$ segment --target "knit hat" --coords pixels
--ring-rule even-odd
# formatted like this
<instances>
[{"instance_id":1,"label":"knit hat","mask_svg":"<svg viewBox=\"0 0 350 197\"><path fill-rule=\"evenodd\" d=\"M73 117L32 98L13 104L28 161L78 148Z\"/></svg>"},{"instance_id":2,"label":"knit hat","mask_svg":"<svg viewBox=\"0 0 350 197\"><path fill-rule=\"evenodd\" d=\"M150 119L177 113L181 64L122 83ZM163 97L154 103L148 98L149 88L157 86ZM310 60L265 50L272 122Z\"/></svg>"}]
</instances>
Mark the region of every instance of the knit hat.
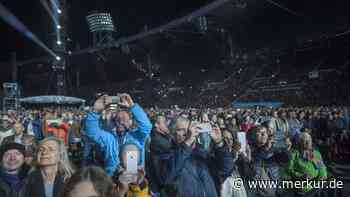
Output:
<instances>
[{"instance_id":1,"label":"knit hat","mask_svg":"<svg viewBox=\"0 0 350 197\"><path fill-rule=\"evenodd\" d=\"M16 143L9 143L1 145L0 150L0 159L2 160L4 153L8 151L9 150L14 150L14 149L19 151L20 152L24 155L25 155L25 148L22 144Z\"/></svg>"}]
</instances>

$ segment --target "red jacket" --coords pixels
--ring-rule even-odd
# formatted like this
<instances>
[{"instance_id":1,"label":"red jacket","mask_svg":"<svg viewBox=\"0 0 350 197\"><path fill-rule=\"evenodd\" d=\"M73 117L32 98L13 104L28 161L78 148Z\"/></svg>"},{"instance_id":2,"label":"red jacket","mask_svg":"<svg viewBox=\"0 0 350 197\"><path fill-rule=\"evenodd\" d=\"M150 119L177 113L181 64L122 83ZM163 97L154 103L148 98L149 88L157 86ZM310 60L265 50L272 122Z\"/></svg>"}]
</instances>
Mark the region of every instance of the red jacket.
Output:
<instances>
[{"instance_id":1,"label":"red jacket","mask_svg":"<svg viewBox=\"0 0 350 197\"><path fill-rule=\"evenodd\" d=\"M54 136L58 138L63 140L66 145L68 144L68 136L69 126L68 124L63 122L58 125L58 127L52 127L49 125L48 124L46 120L44 126L44 130L45 134L53 135Z\"/></svg>"}]
</instances>

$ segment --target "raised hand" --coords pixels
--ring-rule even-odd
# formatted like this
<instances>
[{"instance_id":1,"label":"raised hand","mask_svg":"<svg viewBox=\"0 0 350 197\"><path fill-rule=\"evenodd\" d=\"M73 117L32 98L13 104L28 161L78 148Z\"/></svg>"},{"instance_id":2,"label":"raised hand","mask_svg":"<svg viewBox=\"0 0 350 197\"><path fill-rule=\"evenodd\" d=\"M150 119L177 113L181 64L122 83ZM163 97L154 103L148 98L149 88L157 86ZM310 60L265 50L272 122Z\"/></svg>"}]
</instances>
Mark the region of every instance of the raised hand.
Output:
<instances>
[{"instance_id":1,"label":"raised hand","mask_svg":"<svg viewBox=\"0 0 350 197\"><path fill-rule=\"evenodd\" d=\"M108 96L102 96L96 100L93 107L94 111L101 112L105 109L105 98Z\"/></svg>"},{"instance_id":2,"label":"raised hand","mask_svg":"<svg viewBox=\"0 0 350 197\"><path fill-rule=\"evenodd\" d=\"M210 135L212 139L214 142L214 143L218 144L222 142L223 138L222 137L222 133L219 127L218 126L214 126L212 130L212 132L210 132Z\"/></svg>"},{"instance_id":3,"label":"raised hand","mask_svg":"<svg viewBox=\"0 0 350 197\"><path fill-rule=\"evenodd\" d=\"M240 142L236 141L235 141L232 146L232 149L234 153L239 153L241 148L241 146Z\"/></svg>"},{"instance_id":4,"label":"raised hand","mask_svg":"<svg viewBox=\"0 0 350 197\"><path fill-rule=\"evenodd\" d=\"M192 146L192 145L195 141L196 140L198 135L199 135L199 130L198 132L197 124L195 123L191 123L190 127L189 125L189 131L188 129L189 135L187 136L189 136L187 140L185 142L187 145Z\"/></svg>"},{"instance_id":5,"label":"raised hand","mask_svg":"<svg viewBox=\"0 0 350 197\"><path fill-rule=\"evenodd\" d=\"M138 175L137 174L133 174L126 171L122 172L118 179L119 181L120 182L126 185L130 184L131 183L137 183L138 177Z\"/></svg>"},{"instance_id":6,"label":"raised hand","mask_svg":"<svg viewBox=\"0 0 350 197\"><path fill-rule=\"evenodd\" d=\"M120 94L120 100L121 100L119 104L119 105L123 107L130 108L134 105L134 103L130 95L125 93L124 94Z\"/></svg>"},{"instance_id":7,"label":"raised hand","mask_svg":"<svg viewBox=\"0 0 350 197\"><path fill-rule=\"evenodd\" d=\"M246 150L244 154L244 156L248 159L246 160L250 161L252 160L252 156L251 149L248 143L246 146Z\"/></svg>"}]
</instances>

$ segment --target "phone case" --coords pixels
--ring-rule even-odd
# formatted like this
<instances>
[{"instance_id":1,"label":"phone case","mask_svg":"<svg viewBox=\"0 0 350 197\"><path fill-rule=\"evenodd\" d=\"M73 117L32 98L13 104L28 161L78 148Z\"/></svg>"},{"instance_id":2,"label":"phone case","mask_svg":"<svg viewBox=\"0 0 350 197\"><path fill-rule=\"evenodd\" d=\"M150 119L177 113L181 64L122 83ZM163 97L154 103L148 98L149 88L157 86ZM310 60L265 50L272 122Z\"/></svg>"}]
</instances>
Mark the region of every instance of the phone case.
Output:
<instances>
[{"instance_id":1,"label":"phone case","mask_svg":"<svg viewBox=\"0 0 350 197\"><path fill-rule=\"evenodd\" d=\"M136 151L132 151L125 153L127 154L126 157L127 157L126 164L126 171L134 174L137 174L138 165L137 156L138 156Z\"/></svg>"}]
</instances>

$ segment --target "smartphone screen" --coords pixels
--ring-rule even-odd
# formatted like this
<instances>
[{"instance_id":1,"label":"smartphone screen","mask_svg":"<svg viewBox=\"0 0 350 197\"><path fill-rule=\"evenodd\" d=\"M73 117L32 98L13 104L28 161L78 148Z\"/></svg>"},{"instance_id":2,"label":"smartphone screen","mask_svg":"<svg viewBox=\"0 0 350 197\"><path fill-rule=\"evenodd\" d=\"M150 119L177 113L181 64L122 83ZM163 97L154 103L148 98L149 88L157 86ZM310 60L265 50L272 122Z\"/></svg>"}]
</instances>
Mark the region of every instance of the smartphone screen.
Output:
<instances>
[{"instance_id":1,"label":"smartphone screen","mask_svg":"<svg viewBox=\"0 0 350 197\"><path fill-rule=\"evenodd\" d=\"M197 128L198 126L198 132L201 133L210 133L212 129L211 125L209 124L198 124Z\"/></svg>"},{"instance_id":2,"label":"smartphone screen","mask_svg":"<svg viewBox=\"0 0 350 197\"><path fill-rule=\"evenodd\" d=\"M126 171L130 173L137 174L138 172L138 155L137 151L128 151L126 154Z\"/></svg>"},{"instance_id":3,"label":"smartphone screen","mask_svg":"<svg viewBox=\"0 0 350 197\"><path fill-rule=\"evenodd\" d=\"M243 152L246 152L246 147L247 143L246 134L245 132L237 132L237 140L240 142L241 146L241 150L239 151Z\"/></svg>"}]
</instances>

